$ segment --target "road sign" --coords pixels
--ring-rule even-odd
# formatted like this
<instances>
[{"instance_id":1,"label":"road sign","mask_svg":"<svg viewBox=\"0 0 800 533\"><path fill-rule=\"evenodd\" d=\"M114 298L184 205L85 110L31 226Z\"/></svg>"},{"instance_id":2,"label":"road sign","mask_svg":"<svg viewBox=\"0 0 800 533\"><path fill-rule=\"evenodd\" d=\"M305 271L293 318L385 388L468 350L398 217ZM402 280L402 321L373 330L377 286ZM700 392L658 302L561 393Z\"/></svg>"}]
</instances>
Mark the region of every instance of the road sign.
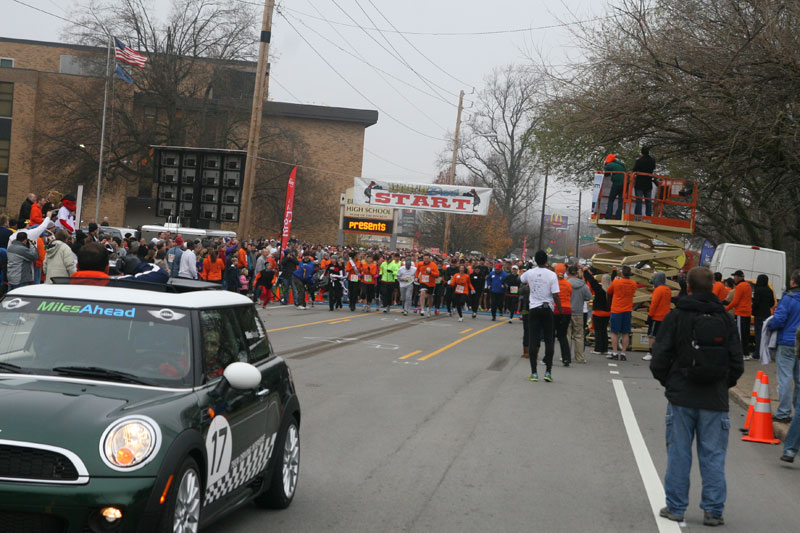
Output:
<instances>
[{"instance_id":1,"label":"road sign","mask_svg":"<svg viewBox=\"0 0 800 533\"><path fill-rule=\"evenodd\" d=\"M583 241L594 241L594 237L590 235L585 235L580 238Z\"/></svg>"},{"instance_id":2,"label":"road sign","mask_svg":"<svg viewBox=\"0 0 800 533\"><path fill-rule=\"evenodd\" d=\"M546 250L547 253L550 254L552 253L552 248L548 247Z\"/></svg>"}]
</instances>

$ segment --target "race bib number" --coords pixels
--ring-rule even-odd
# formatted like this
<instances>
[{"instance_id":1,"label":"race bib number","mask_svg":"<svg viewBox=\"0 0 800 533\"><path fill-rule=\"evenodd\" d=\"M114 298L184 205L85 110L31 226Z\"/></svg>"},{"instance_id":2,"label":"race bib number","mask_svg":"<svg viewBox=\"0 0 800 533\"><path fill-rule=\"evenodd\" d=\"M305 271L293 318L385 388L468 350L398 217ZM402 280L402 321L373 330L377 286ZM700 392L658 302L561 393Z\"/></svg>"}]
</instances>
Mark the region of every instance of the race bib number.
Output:
<instances>
[{"instance_id":1,"label":"race bib number","mask_svg":"<svg viewBox=\"0 0 800 533\"><path fill-rule=\"evenodd\" d=\"M367 283L371 283L372 281L372 276L370 275L365 275L364 278L364 282Z\"/></svg>"},{"instance_id":2,"label":"race bib number","mask_svg":"<svg viewBox=\"0 0 800 533\"><path fill-rule=\"evenodd\" d=\"M464 294L465 292L465 287L462 285L456 285L456 290L454 291L458 294Z\"/></svg>"},{"instance_id":3,"label":"race bib number","mask_svg":"<svg viewBox=\"0 0 800 533\"><path fill-rule=\"evenodd\" d=\"M353 275L350 276L350 281L353 282L358 282L359 280L358 275L353 274Z\"/></svg>"},{"instance_id":4,"label":"race bib number","mask_svg":"<svg viewBox=\"0 0 800 533\"><path fill-rule=\"evenodd\" d=\"M510 293L515 295L518 294L519 290L519 287L517 286L511 286L510 289Z\"/></svg>"},{"instance_id":5,"label":"race bib number","mask_svg":"<svg viewBox=\"0 0 800 533\"><path fill-rule=\"evenodd\" d=\"M420 282L422 283L426 283L426 284L430 282L430 276L428 275L421 275L420 278Z\"/></svg>"}]
</instances>

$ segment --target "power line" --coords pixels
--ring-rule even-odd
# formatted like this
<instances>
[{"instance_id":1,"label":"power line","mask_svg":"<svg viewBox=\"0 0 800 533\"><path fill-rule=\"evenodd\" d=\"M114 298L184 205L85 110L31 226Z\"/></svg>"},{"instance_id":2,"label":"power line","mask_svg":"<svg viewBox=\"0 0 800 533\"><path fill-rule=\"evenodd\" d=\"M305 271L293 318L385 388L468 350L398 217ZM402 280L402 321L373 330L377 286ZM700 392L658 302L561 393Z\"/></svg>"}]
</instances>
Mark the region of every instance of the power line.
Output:
<instances>
[{"instance_id":1,"label":"power line","mask_svg":"<svg viewBox=\"0 0 800 533\"><path fill-rule=\"evenodd\" d=\"M430 117L430 115L421 109L402 92L389 82L387 78L385 77L376 69L376 72L381 79L404 100L437 127L446 130L447 128L438 123ZM332 25L331 27L338 36L355 52L359 59L368 64L363 55L359 53L357 49ZM316 10L317 8L312 3L312 7Z\"/></svg>"},{"instance_id":2,"label":"power line","mask_svg":"<svg viewBox=\"0 0 800 533\"><path fill-rule=\"evenodd\" d=\"M309 30L328 43L343 52L367 65L371 68L421 93L436 99L453 107L457 107L457 105L443 98L437 94L431 93L400 78L374 65L359 55L357 55L345 49L335 42L331 40L306 23L301 19L295 18L296 21L301 24ZM280 13L285 19L286 13Z\"/></svg>"},{"instance_id":3,"label":"power line","mask_svg":"<svg viewBox=\"0 0 800 533\"><path fill-rule=\"evenodd\" d=\"M458 32L446 32L442 31L436 32L408 31L402 30L363 26L357 23L353 24L345 22L329 20L323 17L315 16L297 9L292 8L282 7L283 9L318 20L322 20L336 25L355 28L359 28L371 31L409 35L432 36L466 36L489 35L496 35L520 33L560 28L589 23L614 18L616 15L609 15L582 20L548 25L499 30L470 31Z\"/></svg>"},{"instance_id":4,"label":"power line","mask_svg":"<svg viewBox=\"0 0 800 533\"><path fill-rule=\"evenodd\" d=\"M64 17L43 9L29 4L20 0L11 0L16 3L24 6L47 15L57 18L63 21L68 22L75 25L84 27L89 28L89 26L74 21Z\"/></svg>"},{"instance_id":5,"label":"power line","mask_svg":"<svg viewBox=\"0 0 800 533\"><path fill-rule=\"evenodd\" d=\"M406 61L401 56L383 33L380 33L381 36L395 52L394 54L388 49L365 29L361 25L357 26L371 39L392 57L411 70L426 85L435 93L439 94L434 87L435 86L441 90L452 95L456 94L436 84L418 72ZM337 8L341 11L354 23L358 25L358 23L347 11L342 8L336 0L331 0ZM366 14L361 5L356 2L361 10ZM374 24L368 14L367 16L368 20Z\"/></svg>"},{"instance_id":6,"label":"power line","mask_svg":"<svg viewBox=\"0 0 800 533\"><path fill-rule=\"evenodd\" d=\"M428 177L429 175L425 173L412 169L406 167L395 162L385 158L370 150L366 148L363 149L369 153L373 156L399 168L420 176L424 176Z\"/></svg>"},{"instance_id":7,"label":"power line","mask_svg":"<svg viewBox=\"0 0 800 533\"><path fill-rule=\"evenodd\" d=\"M370 104L391 119L407 129L422 136L439 141L445 141L446 139L429 135L412 127L381 108L354 85L343 75L315 48L286 16L282 15L285 21L325 64L350 87Z\"/></svg>"},{"instance_id":8,"label":"power line","mask_svg":"<svg viewBox=\"0 0 800 533\"><path fill-rule=\"evenodd\" d=\"M398 31L397 29L381 10L376 6L373 0L367 0L370 4L381 16L411 47L431 64L439 70L457 82L469 87L471 84L467 83L452 75L427 56L408 39L403 33Z\"/></svg>"},{"instance_id":9,"label":"power line","mask_svg":"<svg viewBox=\"0 0 800 533\"><path fill-rule=\"evenodd\" d=\"M269 79L274 82L286 92L299 103L302 104L302 101L287 88L276 79L272 73L269 74Z\"/></svg>"}]
</instances>

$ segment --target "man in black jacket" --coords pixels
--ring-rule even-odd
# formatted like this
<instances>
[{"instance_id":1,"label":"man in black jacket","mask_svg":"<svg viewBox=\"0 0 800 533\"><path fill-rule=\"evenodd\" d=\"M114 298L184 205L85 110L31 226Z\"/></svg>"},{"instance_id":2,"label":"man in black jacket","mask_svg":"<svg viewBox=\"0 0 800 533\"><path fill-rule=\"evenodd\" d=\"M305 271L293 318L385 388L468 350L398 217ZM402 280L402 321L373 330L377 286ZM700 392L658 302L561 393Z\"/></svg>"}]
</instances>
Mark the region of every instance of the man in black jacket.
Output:
<instances>
[{"instance_id":1,"label":"man in black jacket","mask_svg":"<svg viewBox=\"0 0 800 533\"><path fill-rule=\"evenodd\" d=\"M281 292L281 304L286 306L289 302L289 291L294 289L292 281L294 272L299 265L295 251L291 249L280 262L280 269L279 280Z\"/></svg>"},{"instance_id":2,"label":"man in black jacket","mask_svg":"<svg viewBox=\"0 0 800 533\"><path fill-rule=\"evenodd\" d=\"M642 198L645 198L646 216L652 216L652 203L651 199L652 195L653 178L649 175L643 174L652 174L655 170L656 162L654 158L650 156L648 147L642 147L640 156L636 159L632 170L635 174L634 189L634 193L636 200L634 213L637 215L642 215Z\"/></svg>"},{"instance_id":3,"label":"man in black jacket","mask_svg":"<svg viewBox=\"0 0 800 533\"><path fill-rule=\"evenodd\" d=\"M704 511L704 525L715 526L725 523L722 517L726 495L724 467L730 426L728 396L728 389L734 386L743 372L743 355L736 326L712 291L714 280L711 271L704 267L696 267L690 270L687 278L689 294L678 301L676 308L667 315L660 328L653 347L650 368L653 375L666 389L665 394L668 400L666 423L666 434L668 461L665 477L666 507L661 510L660 515L673 521L682 521L688 503L693 438L697 439L698 461L703 483L701 507ZM708 372L700 377L698 367ZM696 327L703 320L703 328Z\"/></svg>"}]
</instances>

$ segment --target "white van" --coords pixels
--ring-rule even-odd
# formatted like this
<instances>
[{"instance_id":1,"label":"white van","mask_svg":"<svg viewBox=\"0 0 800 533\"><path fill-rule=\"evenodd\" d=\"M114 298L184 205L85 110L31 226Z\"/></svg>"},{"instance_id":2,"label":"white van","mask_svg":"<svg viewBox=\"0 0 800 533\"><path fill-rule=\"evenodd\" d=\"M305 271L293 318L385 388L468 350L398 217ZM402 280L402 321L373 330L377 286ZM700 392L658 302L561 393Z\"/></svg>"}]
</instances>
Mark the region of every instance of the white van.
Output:
<instances>
[{"instance_id":1,"label":"white van","mask_svg":"<svg viewBox=\"0 0 800 533\"><path fill-rule=\"evenodd\" d=\"M775 293L776 299L780 299L786 287L786 255L784 251L770 249L747 245L728 243L722 243L716 249L709 266L710 270L714 272L720 272L724 278L732 277L733 273L738 270L742 270L746 280L754 282L759 274L766 274Z\"/></svg>"}]
</instances>

